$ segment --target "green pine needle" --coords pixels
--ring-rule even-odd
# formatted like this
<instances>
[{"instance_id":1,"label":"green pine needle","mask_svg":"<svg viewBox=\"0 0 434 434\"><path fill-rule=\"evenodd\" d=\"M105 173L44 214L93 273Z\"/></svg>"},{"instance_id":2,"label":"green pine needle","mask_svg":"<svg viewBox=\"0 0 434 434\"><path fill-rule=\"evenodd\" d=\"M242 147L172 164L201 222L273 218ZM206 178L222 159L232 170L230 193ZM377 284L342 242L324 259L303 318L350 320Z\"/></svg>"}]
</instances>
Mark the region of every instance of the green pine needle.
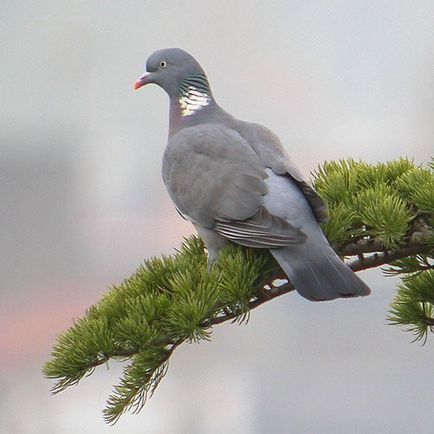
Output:
<instances>
[{"instance_id":1,"label":"green pine needle","mask_svg":"<svg viewBox=\"0 0 434 434\"><path fill-rule=\"evenodd\" d=\"M52 359L44 366L44 375L57 381L52 391L57 393L72 385L76 384L86 375L92 373L95 367L105 363L112 358L131 358L131 364L125 368L121 381L108 401L104 415L107 422L115 423L122 413L130 409L138 412L155 389L167 370L167 360L173 350L183 341L196 342L210 339L211 329L207 323L218 315L227 314L228 310L240 319L248 313L248 303L254 295L254 288L261 278L271 271L276 264L267 251L255 252L251 250L231 245L222 252L219 262L208 273L206 252L202 240L196 236L186 240L176 255L148 260L129 278L103 296L99 303L89 308L84 318L80 319L68 330L60 336L52 354Z\"/></svg>"},{"instance_id":2,"label":"green pine needle","mask_svg":"<svg viewBox=\"0 0 434 434\"><path fill-rule=\"evenodd\" d=\"M433 331L434 323L434 270L431 269L417 275L410 279L405 280L399 287L396 295L391 305L391 310L388 318L391 324L403 326L406 331L412 332L415 336L415 341L420 341L425 344L429 331Z\"/></svg>"}]
</instances>

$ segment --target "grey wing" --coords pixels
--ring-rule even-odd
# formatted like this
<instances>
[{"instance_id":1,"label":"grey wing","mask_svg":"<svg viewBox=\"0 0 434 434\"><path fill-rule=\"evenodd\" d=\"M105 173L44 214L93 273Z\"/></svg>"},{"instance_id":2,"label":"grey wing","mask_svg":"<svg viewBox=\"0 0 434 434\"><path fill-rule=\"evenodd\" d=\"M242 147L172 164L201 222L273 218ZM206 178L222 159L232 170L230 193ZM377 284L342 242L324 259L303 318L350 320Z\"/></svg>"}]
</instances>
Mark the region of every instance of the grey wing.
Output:
<instances>
[{"instance_id":1,"label":"grey wing","mask_svg":"<svg viewBox=\"0 0 434 434\"><path fill-rule=\"evenodd\" d=\"M262 198L268 191L265 180L268 176L264 165L249 145L236 131L219 124L206 124L183 129L170 139L163 160L163 178L169 193L177 208L195 224L215 231L227 239L246 246L273 248L303 242L305 238L303 233L283 219L270 214L266 208L262 206Z\"/></svg>"},{"instance_id":2,"label":"grey wing","mask_svg":"<svg viewBox=\"0 0 434 434\"><path fill-rule=\"evenodd\" d=\"M255 151L265 166L271 168L273 172L279 175L288 175L297 186L301 190L310 206L315 217L318 222L322 223L328 221L328 216L327 207L324 201L318 194L304 179L302 174L296 167L283 147L278 137L270 130L262 126L257 124L238 121L236 125L237 129Z\"/></svg>"},{"instance_id":3,"label":"grey wing","mask_svg":"<svg viewBox=\"0 0 434 434\"><path fill-rule=\"evenodd\" d=\"M214 229L218 233L228 239L238 244L249 247L262 248L275 248L284 247L289 245L302 243L306 240L306 235L283 218L271 214L266 207L261 206L255 215L248 219L243 221L231 221L217 218Z\"/></svg>"}]
</instances>

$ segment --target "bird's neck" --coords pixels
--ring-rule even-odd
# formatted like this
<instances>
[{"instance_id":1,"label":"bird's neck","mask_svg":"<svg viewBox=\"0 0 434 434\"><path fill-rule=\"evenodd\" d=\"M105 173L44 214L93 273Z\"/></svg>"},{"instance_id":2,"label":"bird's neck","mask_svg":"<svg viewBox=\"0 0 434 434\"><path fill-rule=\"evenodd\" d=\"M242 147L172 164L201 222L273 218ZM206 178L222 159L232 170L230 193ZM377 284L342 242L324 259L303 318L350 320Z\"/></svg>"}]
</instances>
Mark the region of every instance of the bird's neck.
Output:
<instances>
[{"instance_id":1,"label":"bird's neck","mask_svg":"<svg viewBox=\"0 0 434 434\"><path fill-rule=\"evenodd\" d=\"M216 105L209 84L207 77L203 74L197 74L189 77L181 81L178 90L170 99L170 130L169 134L172 135L176 132L185 127L193 125L197 123L198 119L209 113Z\"/></svg>"},{"instance_id":2,"label":"bird's neck","mask_svg":"<svg viewBox=\"0 0 434 434\"><path fill-rule=\"evenodd\" d=\"M180 82L178 92L176 96L178 104L180 108L180 113L182 117L188 117L194 115L205 107L209 106L213 99L208 80L204 74L197 74L188 77Z\"/></svg>"}]
</instances>

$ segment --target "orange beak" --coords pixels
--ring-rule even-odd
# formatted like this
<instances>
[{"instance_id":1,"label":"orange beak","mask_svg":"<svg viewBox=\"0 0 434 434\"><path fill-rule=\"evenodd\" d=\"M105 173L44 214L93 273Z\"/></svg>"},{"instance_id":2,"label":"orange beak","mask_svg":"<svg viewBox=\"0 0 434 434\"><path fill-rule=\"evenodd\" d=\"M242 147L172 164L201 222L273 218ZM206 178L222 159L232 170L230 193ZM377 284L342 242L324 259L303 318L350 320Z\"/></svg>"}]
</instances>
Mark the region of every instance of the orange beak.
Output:
<instances>
[{"instance_id":1,"label":"orange beak","mask_svg":"<svg viewBox=\"0 0 434 434\"><path fill-rule=\"evenodd\" d=\"M147 84L148 84L151 82L150 78L150 74L148 73L139 78L134 84L134 90L136 90Z\"/></svg>"}]
</instances>

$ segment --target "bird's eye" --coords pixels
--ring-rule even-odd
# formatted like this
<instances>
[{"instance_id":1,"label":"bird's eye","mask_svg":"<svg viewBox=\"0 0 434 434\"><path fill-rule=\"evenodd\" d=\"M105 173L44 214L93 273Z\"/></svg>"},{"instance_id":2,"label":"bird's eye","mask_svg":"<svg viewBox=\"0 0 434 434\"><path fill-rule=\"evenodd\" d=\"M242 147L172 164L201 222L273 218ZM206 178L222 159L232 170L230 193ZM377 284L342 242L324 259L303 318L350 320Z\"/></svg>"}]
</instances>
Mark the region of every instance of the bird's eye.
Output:
<instances>
[{"instance_id":1,"label":"bird's eye","mask_svg":"<svg viewBox=\"0 0 434 434\"><path fill-rule=\"evenodd\" d=\"M163 60L163 61L160 62L160 68L165 68L167 66L167 62Z\"/></svg>"}]
</instances>

